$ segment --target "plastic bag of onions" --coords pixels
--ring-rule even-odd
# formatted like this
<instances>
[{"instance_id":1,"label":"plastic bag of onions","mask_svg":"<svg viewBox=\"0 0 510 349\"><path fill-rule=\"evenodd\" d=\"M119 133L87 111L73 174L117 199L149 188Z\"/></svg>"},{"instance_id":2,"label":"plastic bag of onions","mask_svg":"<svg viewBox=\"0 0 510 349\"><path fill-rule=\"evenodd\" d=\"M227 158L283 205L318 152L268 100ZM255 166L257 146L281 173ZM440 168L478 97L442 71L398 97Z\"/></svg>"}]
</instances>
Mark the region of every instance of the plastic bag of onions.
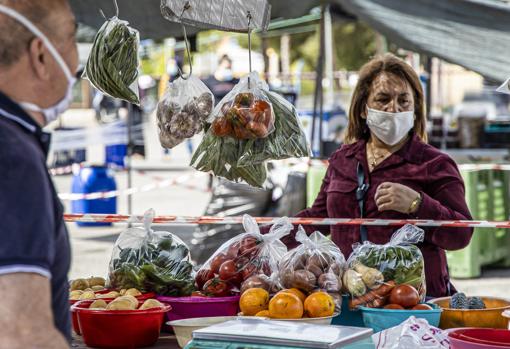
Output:
<instances>
[{"instance_id":1,"label":"plastic bag of onions","mask_svg":"<svg viewBox=\"0 0 510 349\"><path fill-rule=\"evenodd\" d=\"M158 104L157 111L157 118L160 142L163 147L169 149L176 146L186 139L192 137L202 131L206 120L212 112L214 105L214 101L213 94L201 80L193 75L186 79L179 78L170 83L162 99Z\"/></svg>"}]
</instances>

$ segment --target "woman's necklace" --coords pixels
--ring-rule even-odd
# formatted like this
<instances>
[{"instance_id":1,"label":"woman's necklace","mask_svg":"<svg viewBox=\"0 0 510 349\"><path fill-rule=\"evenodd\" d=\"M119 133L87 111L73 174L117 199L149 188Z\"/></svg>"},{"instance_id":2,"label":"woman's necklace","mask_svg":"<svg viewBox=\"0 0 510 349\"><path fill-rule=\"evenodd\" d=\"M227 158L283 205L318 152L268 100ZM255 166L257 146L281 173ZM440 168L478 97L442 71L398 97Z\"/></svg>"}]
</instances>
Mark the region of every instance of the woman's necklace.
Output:
<instances>
[{"instance_id":1,"label":"woman's necklace","mask_svg":"<svg viewBox=\"0 0 510 349\"><path fill-rule=\"evenodd\" d=\"M374 150L374 146L372 142L369 142L369 146L371 154L371 158L370 165L372 168L372 169L376 167L380 160L385 158L385 155L383 154L376 154L376 152Z\"/></svg>"}]
</instances>

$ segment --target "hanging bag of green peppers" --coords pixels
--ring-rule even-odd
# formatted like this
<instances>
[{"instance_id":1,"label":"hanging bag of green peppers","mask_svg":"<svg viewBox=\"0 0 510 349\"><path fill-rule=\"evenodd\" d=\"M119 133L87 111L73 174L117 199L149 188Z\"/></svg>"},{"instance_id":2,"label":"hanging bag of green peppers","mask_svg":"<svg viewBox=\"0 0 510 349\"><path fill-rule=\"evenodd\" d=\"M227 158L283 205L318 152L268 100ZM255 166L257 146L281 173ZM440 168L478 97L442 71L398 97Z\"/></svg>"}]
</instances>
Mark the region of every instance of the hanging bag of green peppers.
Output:
<instances>
[{"instance_id":1,"label":"hanging bag of green peppers","mask_svg":"<svg viewBox=\"0 0 510 349\"><path fill-rule=\"evenodd\" d=\"M153 209L146 211L144 218L144 228L131 228L122 232L115 243L109 265L109 271L107 283L108 288L115 289L124 289L135 288L143 292L154 292L159 295L170 296L190 296L194 289L194 280L192 276L192 268L190 251L183 241L176 236L168 232L158 231L152 231L151 226L155 214Z\"/></svg>"},{"instance_id":2,"label":"hanging bag of green peppers","mask_svg":"<svg viewBox=\"0 0 510 349\"><path fill-rule=\"evenodd\" d=\"M395 232L387 244L379 245L368 242L353 245L353 251L348 260L348 268L343 276L343 282L344 288L352 297L350 305L352 309L361 306L376 308L384 307L389 301L389 296L394 287L401 285L408 285L415 289L416 297L423 301L426 294L426 284L423 255L416 245L424 240L424 230L412 225L408 224Z\"/></svg>"},{"instance_id":3,"label":"hanging bag of green peppers","mask_svg":"<svg viewBox=\"0 0 510 349\"><path fill-rule=\"evenodd\" d=\"M90 54L87 61L83 77L88 79L95 88L104 93L112 97L124 100L133 104L140 105L137 77L139 64L138 52L140 39L138 31L130 27L128 22L119 19L115 16L107 20L99 30L95 37Z\"/></svg>"},{"instance_id":4,"label":"hanging bag of green peppers","mask_svg":"<svg viewBox=\"0 0 510 349\"><path fill-rule=\"evenodd\" d=\"M230 93L226 95L213 111L210 121L212 125L206 133L202 142L195 152L191 161L191 165L198 170L213 173L218 176L237 182L243 181L254 187L262 187L267 178L266 161L309 156L309 147L300 123L296 109L282 97L270 91L266 83L259 78L258 73L253 72L243 78L239 82Z\"/></svg>"}]
</instances>

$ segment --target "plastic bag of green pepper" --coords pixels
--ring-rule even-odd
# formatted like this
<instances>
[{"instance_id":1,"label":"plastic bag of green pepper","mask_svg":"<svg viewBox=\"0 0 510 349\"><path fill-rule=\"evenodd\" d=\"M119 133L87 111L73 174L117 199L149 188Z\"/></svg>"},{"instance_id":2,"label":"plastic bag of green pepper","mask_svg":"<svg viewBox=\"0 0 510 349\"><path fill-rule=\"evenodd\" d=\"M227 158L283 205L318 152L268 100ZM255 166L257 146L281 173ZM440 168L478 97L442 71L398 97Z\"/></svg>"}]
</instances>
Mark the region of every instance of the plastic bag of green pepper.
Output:
<instances>
[{"instance_id":1,"label":"plastic bag of green pepper","mask_svg":"<svg viewBox=\"0 0 510 349\"><path fill-rule=\"evenodd\" d=\"M267 84L259 78L258 73L254 72L242 79L239 83L215 108L210 119L211 125L193 156L190 165L200 171L209 172L235 182L243 181L254 187L262 187L267 177L266 162L270 160L278 160L310 156L310 149L297 112L294 106L277 93L269 91Z\"/></svg>"},{"instance_id":2,"label":"plastic bag of green pepper","mask_svg":"<svg viewBox=\"0 0 510 349\"><path fill-rule=\"evenodd\" d=\"M194 280L192 276L192 267L190 253L188 248L180 238L168 232L154 231L150 228L154 217L154 210L150 209L144 214L144 228L130 228L120 234L114 246L109 266L109 272L107 286L113 289L124 289L135 288L143 292L154 292L159 295L172 296L190 296L194 289Z\"/></svg>"},{"instance_id":3,"label":"plastic bag of green pepper","mask_svg":"<svg viewBox=\"0 0 510 349\"><path fill-rule=\"evenodd\" d=\"M424 240L424 230L412 225L408 224L395 232L387 244L379 245L368 242L353 245L353 251L348 260L348 268L343 277L344 289L352 295L351 308L362 306L378 308L385 306L390 292L397 285L409 285L415 288L421 299L425 300L426 290L426 284L423 255L416 245Z\"/></svg>"},{"instance_id":4,"label":"plastic bag of green pepper","mask_svg":"<svg viewBox=\"0 0 510 349\"><path fill-rule=\"evenodd\" d=\"M107 20L99 30L96 35L86 65L83 77L89 80L96 89L115 98L121 99L136 105L140 105L138 86L138 70L139 64L138 51L140 38L138 31L130 27L128 22L127 22L114 17Z\"/></svg>"}]
</instances>

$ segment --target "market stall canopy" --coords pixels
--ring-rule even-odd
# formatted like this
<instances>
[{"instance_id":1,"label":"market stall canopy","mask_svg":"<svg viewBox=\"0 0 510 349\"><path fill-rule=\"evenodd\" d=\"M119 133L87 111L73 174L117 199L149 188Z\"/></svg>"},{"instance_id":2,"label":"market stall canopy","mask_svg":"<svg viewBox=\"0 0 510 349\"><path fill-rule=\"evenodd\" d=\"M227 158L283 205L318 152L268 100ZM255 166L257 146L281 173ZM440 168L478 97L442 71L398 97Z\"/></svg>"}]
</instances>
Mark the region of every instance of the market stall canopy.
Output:
<instances>
[{"instance_id":1,"label":"market stall canopy","mask_svg":"<svg viewBox=\"0 0 510 349\"><path fill-rule=\"evenodd\" d=\"M355 16L370 25L400 47L440 58L477 72L488 78L501 82L510 75L510 42L507 37L510 32L510 7L507 3L496 0L374 0L329 0L333 4L339 6L349 16ZM160 0L119 0L120 18L127 20L140 31L142 38L160 39L173 36L182 37L182 29L179 24L169 22L161 15ZM79 22L97 29L105 22L99 13L100 8L108 15L113 15L115 11L112 2L103 0L69 0ZM320 5L321 0L270 0L272 7L272 18L294 18L307 14L311 8ZM192 35L201 29L188 26L188 33Z\"/></svg>"}]
</instances>

